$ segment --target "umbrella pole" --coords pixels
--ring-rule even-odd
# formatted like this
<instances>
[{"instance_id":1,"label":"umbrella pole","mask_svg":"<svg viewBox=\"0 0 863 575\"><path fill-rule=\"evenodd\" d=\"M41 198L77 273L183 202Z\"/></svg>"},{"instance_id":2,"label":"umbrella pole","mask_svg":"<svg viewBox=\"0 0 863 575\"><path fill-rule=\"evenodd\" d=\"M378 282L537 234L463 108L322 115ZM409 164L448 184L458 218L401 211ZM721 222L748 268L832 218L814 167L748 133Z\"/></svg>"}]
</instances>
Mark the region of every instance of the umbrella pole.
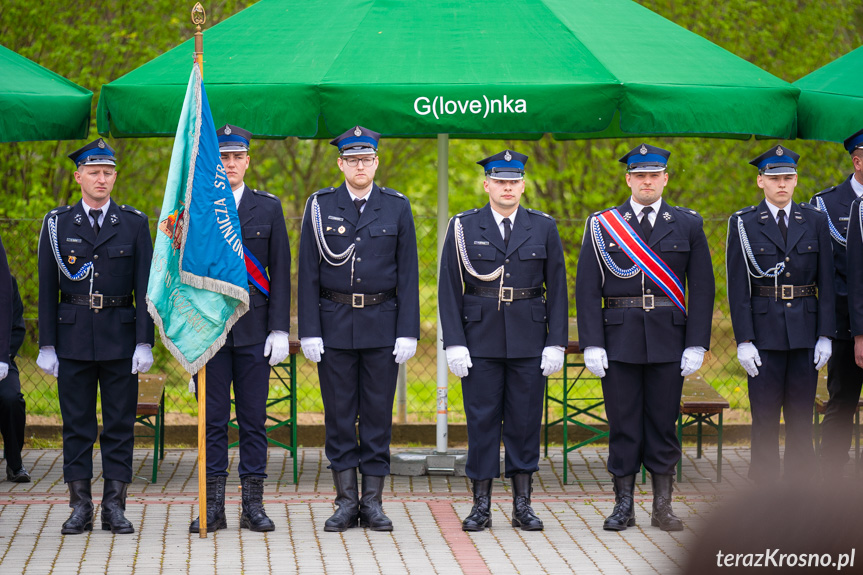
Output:
<instances>
[{"instance_id":1,"label":"umbrella pole","mask_svg":"<svg viewBox=\"0 0 863 575\"><path fill-rule=\"evenodd\" d=\"M198 466L199 538L207 538L206 476L206 364L198 372L197 388L198 398ZM191 14L192 22L196 25L195 40L195 61L198 66L203 79L203 40L201 26L206 20L206 14L199 1L193 8Z\"/></svg>"},{"instance_id":2,"label":"umbrella pole","mask_svg":"<svg viewBox=\"0 0 863 575\"><path fill-rule=\"evenodd\" d=\"M443 338L439 312L438 310L437 335L437 412L436 435L436 453L447 453L448 433L448 370L445 352L443 348ZM438 260L438 278L440 274L441 257L449 219L448 214L448 134L438 134L437 138L438 166L437 236Z\"/></svg>"}]
</instances>

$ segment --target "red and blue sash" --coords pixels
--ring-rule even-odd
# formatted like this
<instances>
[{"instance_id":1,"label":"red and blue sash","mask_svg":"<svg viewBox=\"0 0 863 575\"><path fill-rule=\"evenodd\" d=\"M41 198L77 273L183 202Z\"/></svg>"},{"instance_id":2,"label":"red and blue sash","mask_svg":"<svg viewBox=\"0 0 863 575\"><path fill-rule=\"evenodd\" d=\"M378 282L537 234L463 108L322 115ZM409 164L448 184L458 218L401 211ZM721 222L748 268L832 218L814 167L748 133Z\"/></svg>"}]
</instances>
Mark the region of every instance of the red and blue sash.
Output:
<instances>
[{"instance_id":1,"label":"red and blue sash","mask_svg":"<svg viewBox=\"0 0 863 575\"><path fill-rule=\"evenodd\" d=\"M652 250L621 215L616 208L601 213L596 216L598 220L611 237L616 240L626 254L636 266L661 288L664 292L680 310L686 313L684 297L684 290L682 282L660 257Z\"/></svg>"},{"instance_id":2,"label":"red and blue sash","mask_svg":"<svg viewBox=\"0 0 863 575\"><path fill-rule=\"evenodd\" d=\"M245 258L246 269L249 283L253 285L267 297L269 297L269 291L270 285L269 278L263 265L252 254L247 248L243 250Z\"/></svg>"}]
</instances>

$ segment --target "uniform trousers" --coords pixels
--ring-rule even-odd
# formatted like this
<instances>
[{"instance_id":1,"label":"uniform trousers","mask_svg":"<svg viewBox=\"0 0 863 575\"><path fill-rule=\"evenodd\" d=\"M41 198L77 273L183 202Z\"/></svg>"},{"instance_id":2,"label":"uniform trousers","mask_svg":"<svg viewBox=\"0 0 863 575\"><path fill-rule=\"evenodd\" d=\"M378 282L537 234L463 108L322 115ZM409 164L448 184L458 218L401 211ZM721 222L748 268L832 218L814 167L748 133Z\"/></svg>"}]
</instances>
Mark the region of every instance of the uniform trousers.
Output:
<instances>
[{"instance_id":1,"label":"uniform trousers","mask_svg":"<svg viewBox=\"0 0 863 575\"><path fill-rule=\"evenodd\" d=\"M7 467L14 472L21 469L23 465L21 454L24 445L26 416L26 406L24 397L20 390L20 382L19 371L13 360L9 365L9 371L7 377L0 381L0 430L4 444L4 457Z\"/></svg>"},{"instance_id":2,"label":"uniform trousers","mask_svg":"<svg viewBox=\"0 0 863 575\"><path fill-rule=\"evenodd\" d=\"M505 451L505 476L509 478L519 473L532 473L538 470L543 401L545 392L545 378L542 374L540 357L507 359L472 357L473 366L469 370L468 376L462 379L463 398L468 430L468 453L465 475L474 480L482 480L500 477L500 447L502 438Z\"/></svg>"},{"instance_id":3,"label":"uniform trousers","mask_svg":"<svg viewBox=\"0 0 863 575\"><path fill-rule=\"evenodd\" d=\"M269 392L270 366L264 352L265 343L246 346L234 346L230 333L227 342L207 364L206 393L207 476L228 476L228 427L231 411L231 385L233 381L236 419L239 427L240 462L237 470L240 477L266 477L267 455L266 408Z\"/></svg>"},{"instance_id":4,"label":"uniform trousers","mask_svg":"<svg viewBox=\"0 0 863 575\"><path fill-rule=\"evenodd\" d=\"M317 366L325 414L325 450L332 470L338 472L357 467L362 474L372 476L387 476L390 471L390 448L392 429L392 410L398 374L398 366L393 357L393 347L361 349L341 349L326 347Z\"/></svg>"},{"instance_id":5,"label":"uniform trousers","mask_svg":"<svg viewBox=\"0 0 863 575\"><path fill-rule=\"evenodd\" d=\"M863 384L863 371L854 361L854 340L833 339L833 353L828 363L828 374L827 383L830 399L827 405L821 429L821 441L820 452L822 464L829 469L841 469L849 459L849 450L851 446L854 414L857 410Z\"/></svg>"},{"instance_id":6,"label":"uniform trousers","mask_svg":"<svg viewBox=\"0 0 863 575\"><path fill-rule=\"evenodd\" d=\"M677 435L677 425L683 381L678 363L635 364L609 360L609 366L602 381L603 394L609 425L609 455L607 469L614 476L625 476L637 474L642 465L653 474L664 475L673 474L682 453Z\"/></svg>"},{"instance_id":7,"label":"uniform trousers","mask_svg":"<svg viewBox=\"0 0 863 575\"><path fill-rule=\"evenodd\" d=\"M784 413L785 427L785 477L803 480L813 475L815 459L812 437L813 408L817 383L817 373L813 363L814 351L810 348L787 350L758 350L762 362L757 376L748 378L752 420L751 459L749 478L757 482L774 482L780 477L779 432L780 428L780 412Z\"/></svg>"},{"instance_id":8,"label":"uniform trousers","mask_svg":"<svg viewBox=\"0 0 863 575\"><path fill-rule=\"evenodd\" d=\"M137 408L138 386L137 375L131 373L131 358L106 361L83 361L59 358L58 393L63 423L64 481L90 480L93 476L92 451L98 435L101 449L103 479L130 483L132 479L132 463L134 443L134 427ZM99 436L96 413L97 387L101 394L103 429Z\"/></svg>"}]
</instances>

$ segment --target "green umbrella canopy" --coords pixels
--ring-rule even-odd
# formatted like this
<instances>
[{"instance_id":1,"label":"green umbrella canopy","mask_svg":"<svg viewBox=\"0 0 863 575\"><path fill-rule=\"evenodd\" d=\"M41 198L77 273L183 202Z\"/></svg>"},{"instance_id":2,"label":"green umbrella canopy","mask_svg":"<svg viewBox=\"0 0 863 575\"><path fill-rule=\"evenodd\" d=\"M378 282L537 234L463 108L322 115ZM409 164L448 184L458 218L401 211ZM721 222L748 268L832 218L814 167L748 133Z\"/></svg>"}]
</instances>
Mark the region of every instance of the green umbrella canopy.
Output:
<instances>
[{"instance_id":1,"label":"green umbrella canopy","mask_svg":"<svg viewBox=\"0 0 863 575\"><path fill-rule=\"evenodd\" d=\"M798 111L798 137L807 139L840 142L863 127L863 46L797 80L793 85L801 89Z\"/></svg>"},{"instance_id":2,"label":"green umbrella canopy","mask_svg":"<svg viewBox=\"0 0 863 575\"><path fill-rule=\"evenodd\" d=\"M0 45L0 142L83 139L89 131L92 92Z\"/></svg>"},{"instance_id":3,"label":"green umbrella canopy","mask_svg":"<svg viewBox=\"0 0 863 575\"><path fill-rule=\"evenodd\" d=\"M329 0L262 0L204 33L204 78L216 124L231 122L261 137L329 137L359 123L389 136L420 137L442 133L466 137L535 137L547 132L563 137L602 137L637 134L667 134L789 137L793 135L798 89L630 0L532 0L505 2L486 0ZM103 87L97 111L99 133L117 136L173 136L191 67L193 47L191 40Z\"/></svg>"}]
</instances>

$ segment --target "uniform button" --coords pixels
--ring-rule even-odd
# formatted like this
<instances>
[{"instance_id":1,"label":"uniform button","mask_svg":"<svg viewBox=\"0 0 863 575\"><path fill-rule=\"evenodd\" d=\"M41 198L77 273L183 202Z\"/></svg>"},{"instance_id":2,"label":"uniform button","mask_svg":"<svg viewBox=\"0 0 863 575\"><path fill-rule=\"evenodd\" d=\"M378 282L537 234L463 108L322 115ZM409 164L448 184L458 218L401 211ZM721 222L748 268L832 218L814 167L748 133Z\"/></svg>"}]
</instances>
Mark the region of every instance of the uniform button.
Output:
<instances>
[{"instance_id":1,"label":"uniform button","mask_svg":"<svg viewBox=\"0 0 863 575\"><path fill-rule=\"evenodd\" d=\"M651 294L651 290L649 289L647 289L646 292L647 294Z\"/></svg>"},{"instance_id":2,"label":"uniform button","mask_svg":"<svg viewBox=\"0 0 863 575\"><path fill-rule=\"evenodd\" d=\"M357 263L359 263L363 260L362 259L358 257L356 260Z\"/></svg>"},{"instance_id":3,"label":"uniform button","mask_svg":"<svg viewBox=\"0 0 863 575\"><path fill-rule=\"evenodd\" d=\"M764 248L760 248L760 251L763 252L764 252Z\"/></svg>"},{"instance_id":4,"label":"uniform button","mask_svg":"<svg viewBox=\"0 0 863 575\"><path fill-rule=\"evenodd\" d=\"M532 257L535 257L536 255L536 253L534 252L531 253Z\"/></svg>"},{"instance_id":5,"label":"uniform button","mask_svg":"<svg viewBox=\"0 0 863 575\"><path fill-rule=\"evenodd\" d=\"M810 250L812 249L812 246L810 245L806 248Z\"/></svg>"},{"instance_id":6,"label":"uniform button","mask_svg":"<svg viewBox=\"0 0 863 575\"><path fill-rule=\"evenodd\" d=\"M505 259L505 264L511 263L510 262L510 260L509 259Z\"/></svg>"},{"instance_id":7,"label":"uniform button","mask_svg":"<svg viewBox=\"0 0 863 575\"><path fill-rule=\"evenodd\" d=\"M357 278L356 280L358 284L359 283L362 281L361 278Z\"/></svg>"},{"instance_id":8,"label":"uniform button","mask_svg":"<svg viewBox=\"0 0 863 575\"><path fill-rule=\"evenodd\" d=\"M99 259L99 255L97 254L93 256L94 261L95 260Z\"/></svg>"},{"instance_id":9,"label":"uniform button","mask_svg":"<svg viewBox=\"0 0 863 575\"><path fill-rule=\"evenodd\" d=\"M95 277L99 277L99 273L97 272L95 272L94 275Z\"/></svg>"},{"instance_id":10,"label":"uniform button","mask_svg":"<svg viewBox=\"0 0 863 575\"><path fill-rule=\"evenodd\" d=\"M786 303L786 307L790 307L789 308L792 306L791 302L787 302L789 303Z\"/></svg>"},{"instance_id":11,"label":"uniform button","mask_svg":"<svg viewBox=\"0 0 863 575\"><path fill-rule=\"evenodd\" d=\"M548 318L546 316L545 315L543 318L544 320Z\"/></svg>"},{"instance_id":12,"label":"uniform button","mask_svg":"<svg viewBox=\"0 0 863 575\"><path fill-rule=\"evenodd\" d=\"M604 319L604 322L607 323L607 319Z\"/></svg>"},{"instance_id":13,"label":"uniform button","mask_svg":"<svg viewBox=\"0 0 863 575\"><path fill-rule=\"evenodd\" d=\"M510 276L510 273L506 273L505 276L507 278L511 277Z\"/></svg>"},{"instance_id":14,"label":"uniform button","mask_svg":"<svg viewBox=\"0 0 863 575\"><path fill-rule=\"evenodd\" d=\"M464 316L464 319L467 320L468 318L468 316Z\"/></svg>"},{"instance_id":15,"label":"uniform button","mask_svg":"<svg viewBox=\"0 0 863 575\"><path fill-rule=\"evenodd\" d=\"M506 302L506 306L510 306L511 304L511 302Z\"/></svg>"},{"instance_id":16,"label":"uniform button","mask_svg":"<svg viewBox=\"0 0 863 575\"><path fill-rule=\"evenodd\" d=\"M790 277L791 273L790 272L786 272L785 276L788 277Z\"/></svg>"},{"instance_id":17,"label":"uniform button","mask_svg":"<svg viewBox=\"0 0 863 575\"><path fill-rule=\"evenodd\" d=\"M678 246L677 245L673 245L673 247L675 250Z\"/></svg>"},{"instance_id":18,"label":"uniform button","mask_svg":"<svg viewBox=\"0 0 863 575\"><path fill-rule=\"evenodd\" d=\"M386 229L382 229L382 233L386 233Z\"/></svg>"},{"instance_id":19,"label":"uniform button","mask_svg":"<svg viewBox=\"0 0 863 575\"><path fill-rule=\"evenodd\" d=\"M71 254L72 252L74 255L75 251L76 250L71 250Z\"/></svg>"},{"instance_id":20,"label":"uniform button","mask_svg":"<svg viewBox=\"0 0 863 575\"><path fill-rule=\"evenodd\" d=\"M256 232L256 235L259 236L260 236L260 231Z\"/></svg>"},{"instance_id":21,"label":"uniform button","mask_svg":"<svg viewBox=\"0 0 863 575\"><path fill-rule=\"evenodd\" d=\"M120 253L121 255L124 254L124 250L120 250Z\"/></svg>"},{"instance_id":22,"label":"uniform button","mask_svg":"<svg viewBox=\"0 0 863 575\"><path fill-rule=\"evenodd\" d=\"M100 310L99 309L95 309L94 312L94 313L98 314Z\"/></svg>"},{"instance_id":23,"label":"uniform button","mask_svg":"<svg viewBox=\"0 0 863 575\"><path fill-rule=\"evenodd\" d=\"M357 242L361 241L361 238L360 237L356 237L355 240Z\"/></svg>"},{"instance_id":24,"label":"uniform button","mask_svg":"<svg viewBox=\"0 0 863 575\"><path fill-rule=\"evenodd\" d=\"M785 262L790 262L790 257L786 257L785 260Z\"/></svg>"},{"instance_id":25,"label":"uniform button","mask_svg":"<svg viewBox=\"0 0 863 575\"><path fill-rule=\"evenodd\" d=\"M482 255L483 254L479 253L478 252L477 257L482 257Z\"/></svg>"}]
</instances>

